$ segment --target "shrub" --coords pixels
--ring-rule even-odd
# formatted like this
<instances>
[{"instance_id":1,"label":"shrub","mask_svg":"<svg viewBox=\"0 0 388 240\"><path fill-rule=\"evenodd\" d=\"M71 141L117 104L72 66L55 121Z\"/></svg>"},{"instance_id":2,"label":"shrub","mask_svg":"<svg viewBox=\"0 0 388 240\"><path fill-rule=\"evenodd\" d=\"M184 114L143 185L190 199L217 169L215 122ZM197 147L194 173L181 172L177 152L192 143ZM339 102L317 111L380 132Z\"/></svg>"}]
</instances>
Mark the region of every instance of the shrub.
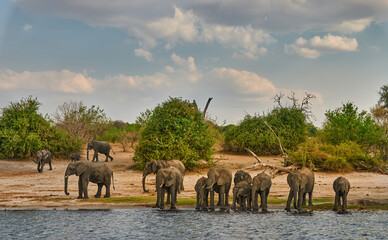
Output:
<instances>
[{"instance_id":1,"label":"shrub","mask_svg":"<svg viewBox=\"0 0 388 240\"><path fill-rule=\"evenodd\" d=\"M14 103L12 101L9 106L2 108L2 114L0 118L0 158L25 157L33 157L38 150L45 148L51 151L55 156L68 154L69 152L79 151L81 144L80 139L70 137L67 132L61 131L54 127L40 114L38 112L40 103L37 99L30 97Z\"/></svg>"},{"instance_id":2,"label":"shrub","mask_svg":"<svg viewBox=\"0 0 388 240\"><path fill-rule=\"evenodd\" d=\"M272 155L281 153L278 141L270 129L265 125L264 120L268 123L278 136L284 148L291 150L296 149L299 143L303 142L307 136L306 119L301 110L296 108L279 108L275 108L265 116L254 115L254 116L246 115L244 119L236 126L228 126L224 129L225 141L224 150L241 153L245 153L245 147L261 155Z\"/></svg>"},{"instance_id":3,"label":"shrub","mask_svg":"<svg viewBox=\"0 0 388 240\"><path fill-rule=\"evenodd\" d=\"M201 113L197 108L196 104L179 98L171 98L153 109L148 116L140 132L140 136L138 146L136 147L134 160L138 168L142 168L146 162L154 159L159 160L167 160L178 159L182 161L186 167L191 168L199 165L199 160L211 161L212 157L214 141L207 126L201 117Z\"/></svg>"}]
</instances>

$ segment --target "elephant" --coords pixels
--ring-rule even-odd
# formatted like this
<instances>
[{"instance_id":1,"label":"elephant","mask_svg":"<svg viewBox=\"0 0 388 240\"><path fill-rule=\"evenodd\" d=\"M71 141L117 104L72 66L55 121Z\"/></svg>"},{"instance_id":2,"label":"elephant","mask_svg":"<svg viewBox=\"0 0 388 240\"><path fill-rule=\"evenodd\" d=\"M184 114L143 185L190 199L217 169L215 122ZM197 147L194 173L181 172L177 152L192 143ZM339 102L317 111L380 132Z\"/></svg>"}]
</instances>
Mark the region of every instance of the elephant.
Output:
<instances>
[{"instance_id":1,"label":"elephant","mask_svg":"<svg viewBox=\"0 0 388 240\"><path fill-rule=\"evenodd\" d=\"M338 177L333 183L333 188L335 192L335 196L334 207L333 211L338 211L338 205L340 205L341 207L341 199L342 197L342 212L345 213L346 213L347 201L347 196L350 189L350 184L348 180L344 177Z\"/></svg>"},{"instance_id":2,"label":"elephant","mask_svg":"<svg viewBox=\"0 0 388 240\"><path fill-rule=\"evenodd\" d=\"M71 162L75 162L80 160L80 154L78 153L74 153L69 156L71 160Z\"/></svg>"},{"instance_id":3,"label":"elephant","mask_svg":"<svg viewBox=\"0 0 388 240\"><path fill-rule=\"evenodd\" d=\"M51 153L49 150L43 149L44 150L39 150L36 154L36 160L32 160L37 164L37 169L39 173L41 173L43 172L43 168L46 163L48 163L50 167L50 170L52 170L52 164L51 162L52 158Z\"/></svg>"},{"instance_id":4,"label":"elephant","mask_svg":"<svg viewBox=\"0 0 388 240\"><path fill-rule=\"evenodd\" d=\"M112 162L114 158L109 155L111 149L114 154L116 154L115 153L109 143L108 143L104 141L98 141L92 140L94 141L90 141L87 146L87 160L89 160L89 150L93 149L94 151L92 162L97 161L98 161L98 153L104 154L106 155L106 159L105 162L108 162L108 158L110 158Z\"/></svg>"},{"instance_id":5,"label":"elephant","mask_svg":"<svg viewBox=\"0 0 388 240\"><path fill-rule=\"evenodd\" d=\"M253 211L258 211L259 208L258 203L258 196L260 193L261 204L262 212L267 212L268 208L267 204L267 200L270 190L272 183L271 179L269 175L263 172L258 174L253 178L252 189L252 198L251 196L253 203Z\"/></svg>"},{"instance_id":6,"label":"elephant","mask_svg":"<svg viewBox=\"0 0 388 240\"><path fill-rule=\"evenodd\" d=\"M236 186L239 182L243 181L247 181L250 185L252 182L252 178L249 173L248 173L243 170L240 170L236 172L234 176L234 183Z\"/></svg>"},{"instance_id":7,"label":"elephant","mask_svg":"<svg viewBox=\"0 0 388 240\"><path fill-rule=\"evenodd\" d=\"M176 168L181 172L182 180L181 185L180 183L181 189L179 190L184 190L183 181L183 180L185 173L185 167L183 163L179 160L168 160L170 161L164 160L153 160L151 161L146 163L143 172L142 184L144 193L149 191L145 188L145 184L146 176L151 173L155 173L156 174L160 169L167 168L171 166L175 167Z\"/></svg>"},{"instance_id":8,"label":"elephant","mask_svg":"<svg viewBox=\"0 0 388 240\"><path fill-rule=\"evenodd\" d=\"M287 179L288 185L290 186L290 190L285 210L290 211L290 207L292 199L294 199L294 208L301 212L302 210L302 205L306 205L306 194L309 193L309 206L312 206L312 194L313 192L315 179L314 174L309 168L303 168L295 171L288 174Z\"/></svg>"},{"instance_id":9,"label":"elephant","mask_svg":"<svg viewBox=\"0 0 388 240\"><path fill-rule=\"evenodd\" d=\"M205 177L201 177L201 178L197 180L195 187L197 201L196 204L196 209L199 210L199 209L203 210L207 210L208 202L208 196L209 192L207 188L207 178Z\"/></svg>"},{"instance_id":10,"label":"elephant","mask_svg":"<svg viewBox=\"0 0 388 240\"><path fill-rule=\"evenodd\" d=\"M73 162L69 163L67 168L65 172L65 188L64 190L66 195L69 195L68 188L68 177L74 174L79 177L78 186L79 194L78 199L88 199L88 191L87 189L89 181L98 184L98 190L95 196L93 197L98 198L102 195L101 194L102 187L105 186L106 190L106 194L105 194L104 198L110 197L110 186L113 182L113 189L115 189L114 184L113 171L103 162L78 161L79 162Z\"/></svg>"},{"instance_id":11,"label":"elephant","mask_svg":"<svg viewBox=\"0 0 388 240\"><path fill-rule=\"evenodd\" d=\"M241 210L250 210L251 208L251 203L252 187L251 183L250 183L247 181L241 181L235 185L233 189L233 198L232 209L235 210L236 208L236 204L238 198Z\"/></svg>"},{"instance_id":12,"label":"elephant","mask_svg":"<svg viewBox=\"0 0 388 240\"><path fill-rule=\"evenodd\" d=\"M232 179L232 175L231 171L223 167L213 167L211 168L210 168L207 174L208 177L207 182L207 188L209 189L210 193L210 210L214 210L215 209L214 202L214 193L215 191L219 193L219 199L220 207L221 211L227 209L224 207L229 206L228 199L229 192L231 185Z\"/></svg>"},{"instance_id":13,"label":"elephant","mask_svg":"<svg viewBox=\"0 0 388 240\"><path fill-rule=\"evenodd\" d=\"M182 179L181 173L177 168L170 166L171 167L161 169L157 172L156 177L156 184L157 198L156 207L161 208L159 209L164 209L164 197L166 190L167 192L167 205L168 203L169 195L171 198L171 202L170 209L172 210L176 209L175 204L177 201L177 193L179 192L181 181L181 177Z\"/></svg>"}]
</instances>

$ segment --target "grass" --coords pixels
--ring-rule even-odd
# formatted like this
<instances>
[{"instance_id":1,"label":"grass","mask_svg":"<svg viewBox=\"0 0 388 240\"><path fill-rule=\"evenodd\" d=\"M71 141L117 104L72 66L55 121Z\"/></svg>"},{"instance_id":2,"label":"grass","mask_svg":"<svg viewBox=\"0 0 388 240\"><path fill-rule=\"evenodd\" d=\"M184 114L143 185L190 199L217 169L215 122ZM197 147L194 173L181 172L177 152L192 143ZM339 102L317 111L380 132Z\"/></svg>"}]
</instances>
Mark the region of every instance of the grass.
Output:
<instances>
[{"instance_id":1,"label":"grass","mask_svg":"<svg viewBox=\"0 0 388 240\"><path fill-rule=\"evenodd\" d=\"M114 204L127 203L156 203L156 196L136 196L134 197L122 197L100 198L93 198L80 200L81 202L88 203L110 203ZM306 206L302 208L313 210L332 210L334 206L334 199L321 198L323 199L313 199L313 206ZM383 201L379 204L375 204L367 206L357 205L348 205L348 209L359 210L388 210L388 199ZM177 206L194 205L196 204L196 198L178 198ZM268 199L268 204L279 205L286 205L287 200L270 197ZM50 201L54 202L69 201L76 200L73 198L56 198L54 199L48 199L32 200L35 201ZM216 197L214 201L219 201ZM230 198L230 203L232 202L232 198Z\"/></svg>"}]
</instances>

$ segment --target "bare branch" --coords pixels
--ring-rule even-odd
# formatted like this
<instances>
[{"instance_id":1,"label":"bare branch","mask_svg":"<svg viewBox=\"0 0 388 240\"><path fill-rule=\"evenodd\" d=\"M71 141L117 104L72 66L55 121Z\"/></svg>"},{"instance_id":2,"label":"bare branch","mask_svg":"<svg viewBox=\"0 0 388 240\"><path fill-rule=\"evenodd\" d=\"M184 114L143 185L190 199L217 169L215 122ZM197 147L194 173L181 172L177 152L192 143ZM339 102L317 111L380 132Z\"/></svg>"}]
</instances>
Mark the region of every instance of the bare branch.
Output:
<instances>
[{"instance_id":1,"label":"bare branch","mask_svg":"<svg viewBox=\"0 0 388 240\"><path fill-rule=\"evenodd\" d=\"M281 105L281 100L284 96L284 95L281 91L278 95L277 93L273 99L274 99L274 103L275 101L279 106L280 108L284 107Z\"/></svg>"},{"instance_id":2,"label":"bare branch","mask_svg":"<svg viewBox=\"0 0 388 240\"><path fill-rule=\"evenodd\" d=\"M266 126L270 129L277 139L279 143L280 149L282 152L282 154L284 158L288 158L288 156L286 152L284 151L283 147L279 138L275 132L267 122L263 119L264 122Z\"/></svg>"},{"instance_id":3,"label":"bare branch","mask_svg":"<svg viewBox=\"0 0 388 240\"><path fill-rule=\"evenodd\" d=\"M213 97L209 98L207 102L204 110L202 114L202 119L205 119L206 113L207 110L210 103L213 98L211 98Z\"/></svg>"},{"instance_id":4,"label":"bare branch","mask_svg":"<svg viewBox=\"0 0 388 240\"><path fill-rule=\"evenodd\" d=\"M249 149L248 148L244 148L249 152L255 157L258 162L264 165L265 165L257 155Z\"/></svg>"}]
</instances>

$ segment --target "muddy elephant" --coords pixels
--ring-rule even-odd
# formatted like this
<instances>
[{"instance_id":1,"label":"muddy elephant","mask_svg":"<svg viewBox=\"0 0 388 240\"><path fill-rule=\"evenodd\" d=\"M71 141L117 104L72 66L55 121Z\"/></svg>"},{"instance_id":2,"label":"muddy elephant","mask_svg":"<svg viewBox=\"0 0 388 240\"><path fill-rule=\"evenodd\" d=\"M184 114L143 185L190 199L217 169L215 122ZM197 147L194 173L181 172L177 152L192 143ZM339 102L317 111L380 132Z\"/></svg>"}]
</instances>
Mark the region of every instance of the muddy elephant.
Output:
<instances>
[{"instance_id":1,"label":"muddy elephant","mask_svg":"<svg viewBox=\"0 0 388 240\"><path fill-rule=\"evenodd\" d=\"M88 186L89 182L96 183L98 186L98 190L95 196L93 197L98 198L102 195L101 194L102 187L105 186L106 190L105 198L110 197L110 188L111 182L113 185L113 189L115 189L114 184L113 171L103 162L78 161L69 163L67 168L65 172L65 188L64 190L66 195L69 195L68 188L68 177L74 174L79 177L78 186L79 194L78 199L88 199Z\"/></svg>"},{"instance_id":2,"label":"muddy elephant","mask_svg":"<svg viewBox=\"0 0 388 240\"><path fill-rule=\"evenodd\" d=\"M79 153L73 153L69 156L71 160L71 162L75 162L80 160L80 158L81 158Z\"/></svg>"},{"instance_id":3,"label":"muddy elephant","mask_svg":"<svg viewBox=\"0 0 388 240\"><path fill-rule=\"evenodd\" d=\"M97 161L98 161L98 153L100 153L106 155L106 159L105 162L108 162L108 158L112 160L110 161L113 161L113 157L110 156L110 149L115 155L115 153L109 143L108 143L104 141L100 141L92 140L94 141L90 141L87 146L87 160L89 160L89 150L94 150L94 154L93 157L92 162Z\"/></svg>"},{"instance_id":4,"label":"muddy elephant","mask_svg":"<svg viewBox=\"0 0 388 240\"><path fill-rule=\"evenodd\" d=\"M210 210L214 210L215 209L214 202L214 193L215 191L219 193L219 197L220 209L222 210L226 209L226 206L229 206L228 200L229 192L231 185L232 179L232 175L231 171L223 167L213 167L211 168L210 168L207 174L208 178L207 183L207 187L210 193Z\"/></svg>"},{"instance_id":5,"label":"muddy elephant","mask_svg":"<svg viewBox=\"0 0 388 240\"><path fill-rule=\"evenodd\" d=\"M170 197L171 201L170 209L176 209L175 204L177 201L177 195L179 191L181 182L181 177L182 179L181 173L177 168L170 166L170 167L162 169L159 170L156 175L156 184L157 198L156 207L161 208L159 209L164 209L164 196L166 191L167 193L167 203L168 205L168 200Z\"/></svg>"},{"instance_id":6,"label":"muddy elephant","mask_svg":"<svg viewBox=\"0 0 388 240\"><path fill-rule=\"evenodd\" d=\"M243 181L246 181L251 184L252 182L252 178L249 173L248 173L243 170L240 170L236 172L234 176L234 183L236 186L239 182Z\"/></svg>"},{"instance_id":7,"label":"muddy elephant","mask_svg":"<svg viewBox=\"0 0 388 240\"><path fill-rule=\"evenodd\" d=\"M194 188L196 192L196 201L197 199L196 205L196 209L199 210L199 209L203 210L207 210L208 204L208 199L209 191L207 188L207 178L205 177L200 177L202 178L198 179Z\"/></svg>"},{"instance_id":8,"label":"muddy elephant","mask_svg":"<svg viewBox=\"0 0 388 240\"><path fill-rule=\"evenodd\" d=\"M183 163L179 160L168 160L170 161L164 160L153 160L151 161L146 163L146 164L143 170L142 184L144 193L149 191L145 188L145 183L146 177L147 175L152 173L156 174L160 169L168 168L168 167L172 166L176 168L181 172L182 180L181 185L180 183L181 189L179 190L184 190L183 179L184 179L185 171L185 167Z\"/></svg>"},{"instance_id":9,"label":"muddy elephant","mask_svg":"<svg viewBox=\"0 0 388 240\"><path fill-rule=\"evenodd\" d=\"M46 163L48 163L50 167L50 170L52 170L52 162L51 164L52 157L51 153L49 150L43 149L44 150L39 150L36 154L36 160L32 160L37 164L37 169L39 173L41 173L43 172L43 168Z\"/></svg>"},{"instance_id":10,"label":"muddy elephant","mask_svg":"<svg viewBox=\"0 0 388 240\"><path fill-rule=\"evenodd\" d=\"M252 187L251 183L248 183L248 181L241 181L235 185L233 189L233 198L232 209L234 210L236 209L236 205L237 199L239 199L240 209L243 210L250 210L251 208L251 203Z\"/></svg>"},{"instance_id":11,"label":"muddy elephant","mask_svg":"<svg viewBox=\"0 0 388 240\"><path fill-rule=\"evenodd\" d=\"M335 192L334 211L338 211L338 205L340 205L341 207L341 200L342 198L342 212L345 213L346 213L347 203L347 196L350 189L350 184L348 180L344 177L338 177L333 183L333 188Z\"/></svg>"},{"instance_id":12,"label":"muddy elephant","mask_svg":"<svg viewBox=\"0 0 388 240\"><path fill-rule=\"evenodd\" d=\"M253 203L253 211L258 211L259 208L258 203L258 195L260 194L261 203L260 207L262 208L262 212L267 212L268 208L267 201L270 190L272 183L271 179L269 175L265 173L259 173L253 178L252 189L252 198L251 196Z\"/></svg>"},{"instance_id":13,"label":"muddy elephant","mask_svg":"<svg viewBox=\"0 0 388 240\"><path fill-rule=\"evenodd\" d=\"M287 179L288 185L290 186L290 190L285 210L290 211L290 207L292 199L294 199L294 208L298 210L298 211L302 211L302 205L306 205L306 194L309 193L309 206L312 206L312 194L313 192L315 179L314 174L309 168L304 168L295 171L288 174Z\"/></svg>"}]
</instances>

